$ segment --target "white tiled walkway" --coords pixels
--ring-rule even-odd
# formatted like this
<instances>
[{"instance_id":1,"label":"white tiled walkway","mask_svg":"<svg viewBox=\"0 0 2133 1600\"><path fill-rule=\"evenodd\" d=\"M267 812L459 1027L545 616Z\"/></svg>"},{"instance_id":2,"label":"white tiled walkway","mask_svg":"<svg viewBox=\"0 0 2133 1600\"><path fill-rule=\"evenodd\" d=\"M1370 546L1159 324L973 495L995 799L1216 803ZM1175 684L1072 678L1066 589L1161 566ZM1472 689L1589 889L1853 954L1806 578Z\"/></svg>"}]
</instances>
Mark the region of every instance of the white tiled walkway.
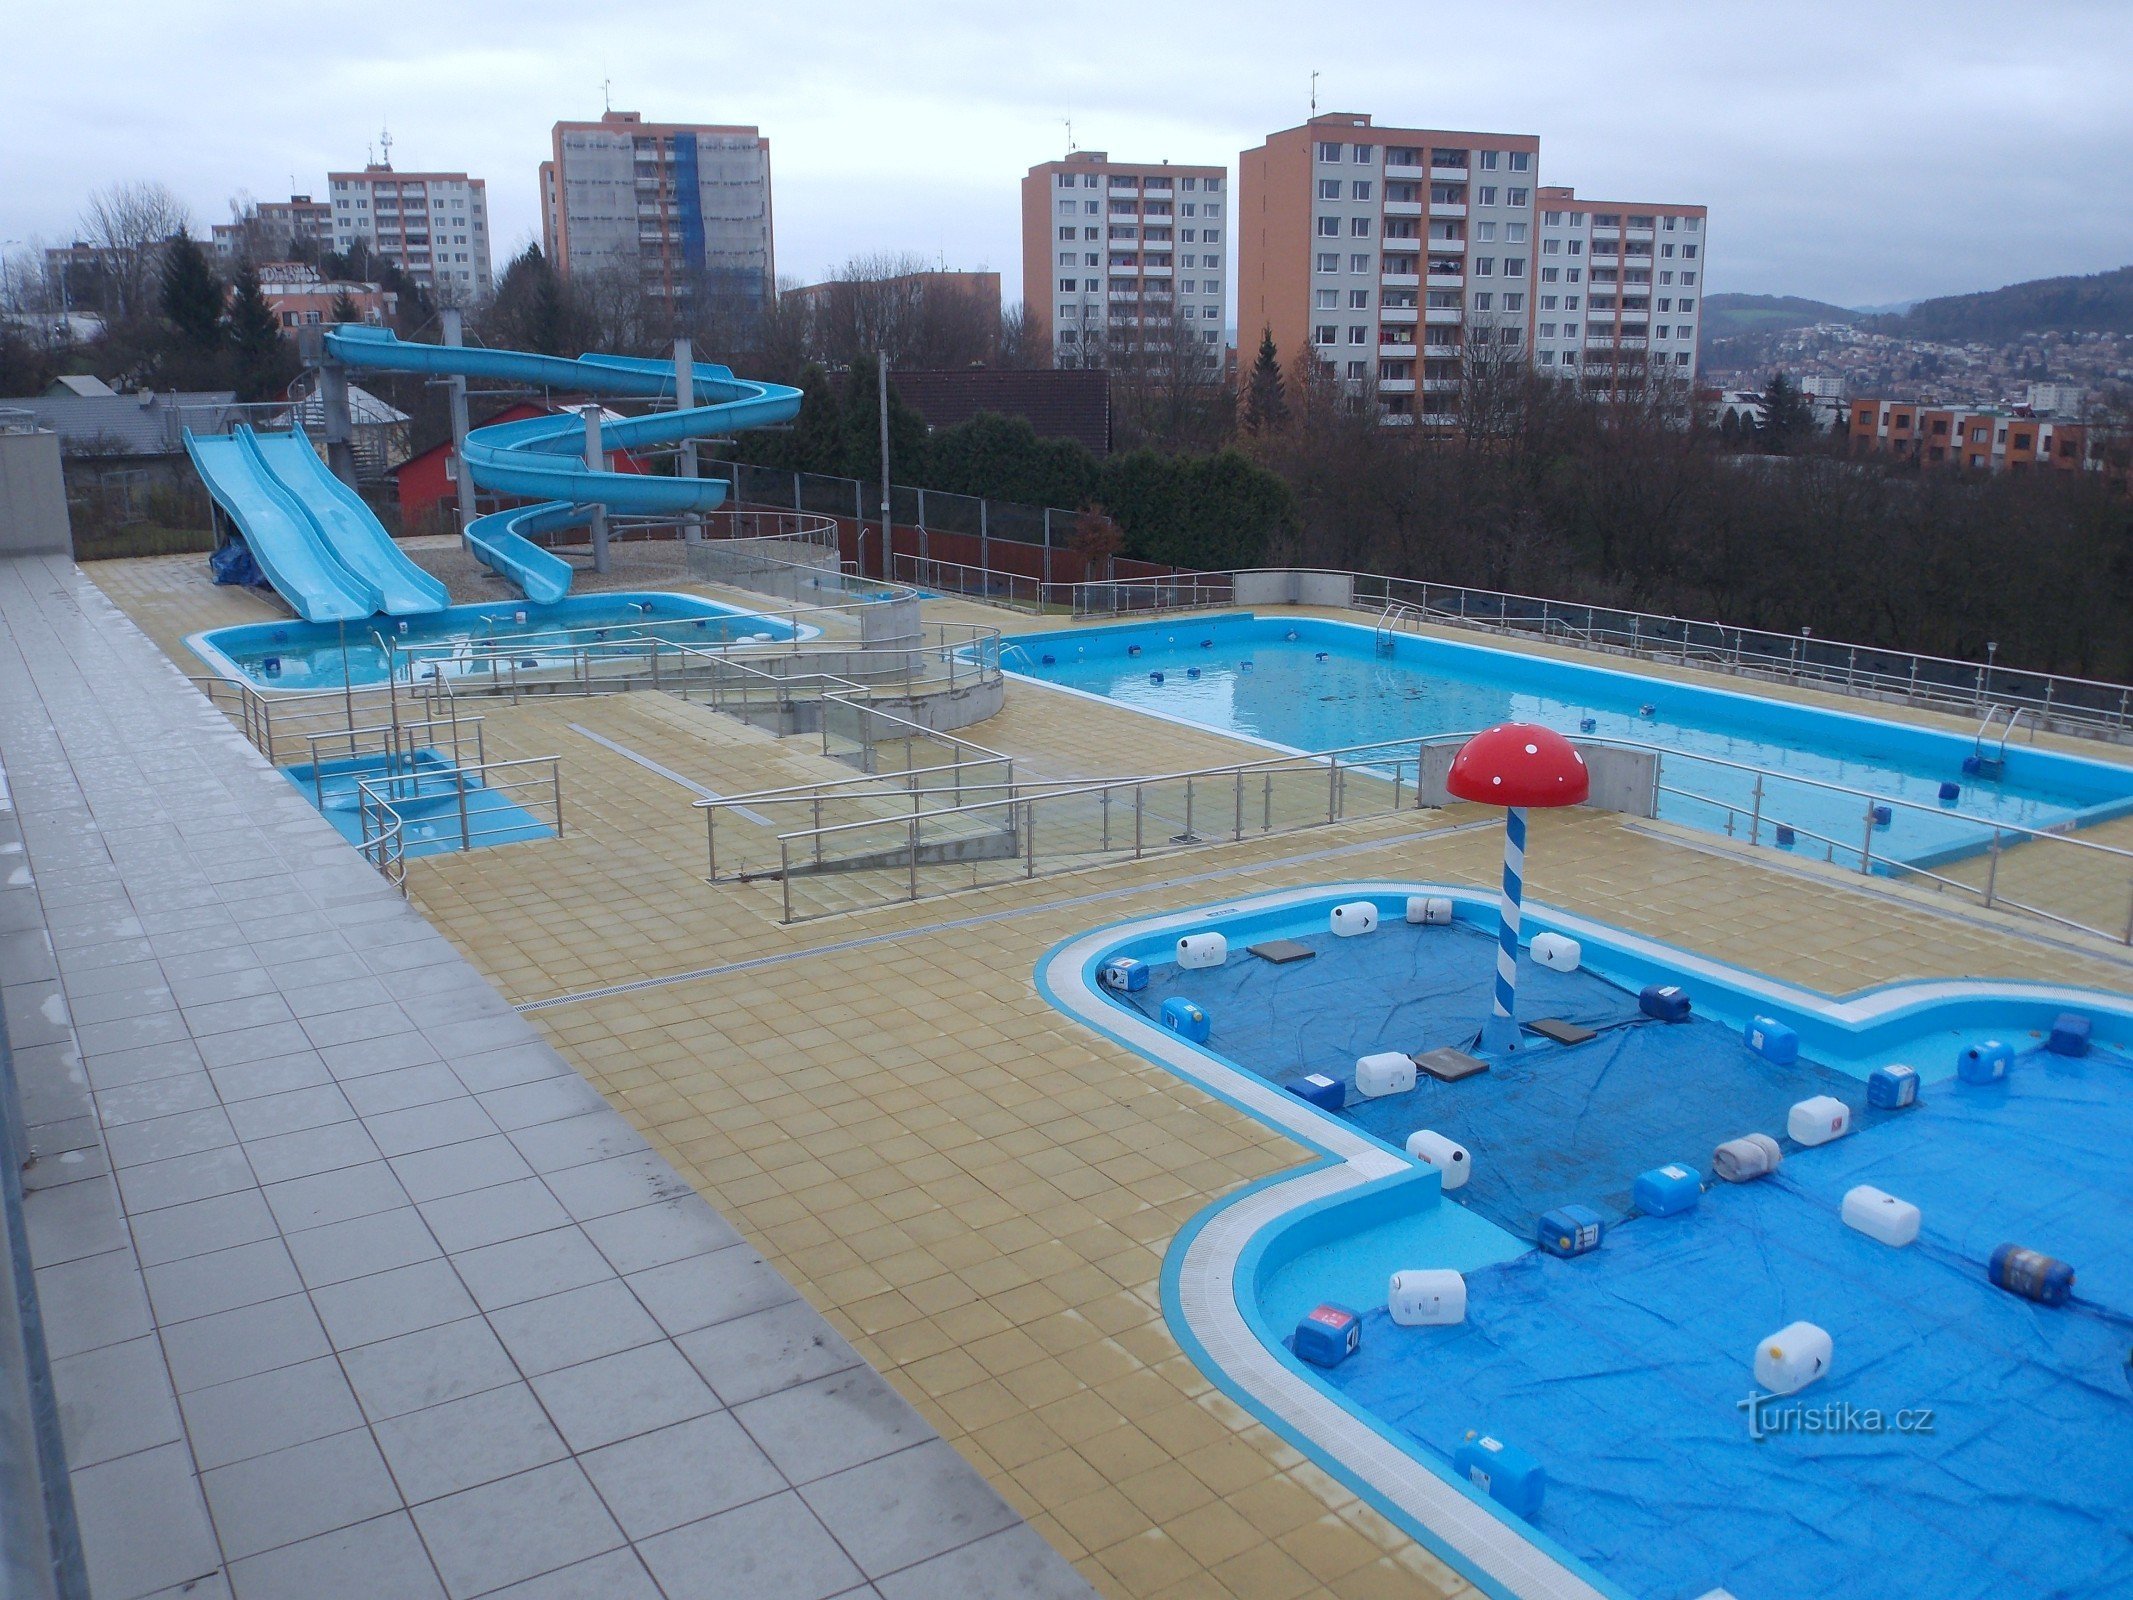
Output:
<instances>
[{"instance_id":1,"label":"white tiled walkway","mask_svg":"<svg viewBox=\"0 0 2133 1600\"><path fill-rule=\"evenodd\" d=\"M272 1598L575 1597L1082 1596L1076 1574L297 795L66 560L0 561L0 990L37 1157L26 1177L32 1243L95 1595Z\"/></svg>"}]
</instances>

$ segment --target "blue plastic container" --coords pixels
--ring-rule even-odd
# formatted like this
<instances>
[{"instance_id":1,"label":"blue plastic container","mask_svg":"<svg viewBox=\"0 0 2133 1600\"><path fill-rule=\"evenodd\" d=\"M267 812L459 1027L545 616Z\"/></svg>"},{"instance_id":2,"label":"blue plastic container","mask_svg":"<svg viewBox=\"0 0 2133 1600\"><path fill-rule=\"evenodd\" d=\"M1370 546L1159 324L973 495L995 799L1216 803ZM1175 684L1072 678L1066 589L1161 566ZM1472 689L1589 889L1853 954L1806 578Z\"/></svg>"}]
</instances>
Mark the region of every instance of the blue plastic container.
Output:
<instances>
[{"instance_id":1,"label":"blue plastic container","mask_svg":"<svg viewBox=\"0 0 2133 1600\"><path fill-rule=\"evenodd\" d=\"M1777 824L1775 831L1775 843L1778 848L1792 848L1796 842L1796 831L1791 825Z\"/></svg>"},{"instance_id":2,"label":"blue plastic container","mask_svg":"<svg viewBox=\"0 0 2133 1600\"><path fill-rule=\"evenodd\" d=\"M1336 1366L1360 1348L1360 1315L1349 1309L1330 1302L1320 1304L1298 1323L1292 1343L1295 1355L1315 1365L1328 1368Z\"/></svg>"},{"instance_id":3,"label":"blue plastic container","mask_svg":"<svg viewBox=\"0 0 2133 1600\"><path fill-rule=\"evenodd\" d=\"M1683 1022L1690 1016L1691 1002L1687 991L1678 985L1655 985L1642 988L1639 997L1640 1010L1647 1016L1669 1023Z\"/></svg>"},{"instance_id":4,"label":"blue plastic container","mask_svg":"<svg viewBox=\"0 0 2133 1600\"><path fill-rule=\"evenodd\" d=\"M1165 1000L1160 1009L1159 1018L1164 1027L1195 1043L1206 1042L1210 1035L1210 1021L1204 1009L1194 1002L1181 996L1174 996Z\"/></svg>"},{"instance_id":5,"label":"blue plastic container","mask_svg":"<svg viewBox=\"0 0 2133 1600\"><path fill-rule=\"evenodd\" d=\"M1593 717L1585 717L1580 719L1580 731L1586 733L1592 733L1596 731L1598 721Z\"/></svg>"},{"instance_id":6,"label":"blue plastic container","mask_svg":"<svg viewBox=\"0 0 2133 1600\"><path fill-rule=\"evenodd\" d=\"M1772 1018L1758 1015L1751 1019L1743 1034L1748 1048L1777 1065L1790 1065L1798 1061L1799 1043L1796 1031Z\"/></svg>"},{"instance_id":7,"label":"blue plastic container","mask_svg":"<svg viewBox=\"0 0 2133 1600\"><path fill-rule=\"evenodd\" d=\"M1192 666L1187 669L1187 675L1189 679L1197 679L1201 676L1200 669L1196 666Z\"/></svg>"},{"instance_id":8,"label":"blue plastic container","mask_svg":"<svg viewBox=\"0 0 2133 1600\"><path fill-rule=\"evenodd\" d=\"M1938 793L1940 801L1950 803L1957 801L1961 794L1961 785L1953 780L1945 780L1940 783Z\"/></svg>"},{"instance_id":9,"label":"blue plastic container","mask_svg":"<svg viewBox=\"0 0 2133 1600\"><path fill-rule=\"evenodd\" d=\"M1983 769L1983 761L1975 754L1962 758L1961 769L1965 775L1978 775Z\"/></svg>"},{"instance_id":10,"label":"blue plastic container","mask_svg":"<svg viewBox=\"0 0 2133 1600\"><path fill-rule=\"evenodd\" d=\"M1877 1068L1870 1074L1867 1085L1867 1102L1870 1107L1882 1109L1899 1109L1915 1104L1919 1075L1908 1065L1892 1064Z\"/></svg>"},{"instance_id":11,"label":"blue plastic container","mask_svg":"<svg viewBox=\"0 0 2133 1600\"><path fill-rule=\"evenodd\" d=\"M1522 1450L1483 1433L1471 1430L1455 1451L1454 1468L1457 1473L1515 1515L1530 1520L1540 1509L1545 1489L1545 1474L1538 1461Z\"/></svg>"},{"instance_id":12,"label":"blue plastic container","mask_svg":"<svg viewBox=\"0 0 2133 1600\"><path fill-rule=\"evenodd\" d=\"M2052 1025L2047 1040L2047 1047L2052 1053L2073 1057L2085 1056L2089 1052L2092 1028L2090 1018L2079 1014L2067 1013L2059 1016Z\"/></svg>"},{"instance_id":13,"label":"blue plastic container","mask_svg":"<svg viewBox=\"0 0 2133 1600\"><path fill-rule=\"evenodd\" d=\"M1149 682L1160 685L1164 682L1164 674L1160 669L1149 673Z\"/></svg>"},{"instance_id":14,"label":"blue plastic container","mask_svg":"<svg viewBox=\"0 0 2133 1600\"><path fill-rule=\"evenodd\" d=\"M1324 1074L1312 1074L1285 1085L1289 1092L1313 1105L1336 1112L1343 1108L1346 1094L1345 1087L1341 1081Z\"/></svg>"},{"instance_id":15,"label":"blue plastic container","mask_svg":"<svg viewBox=\"0 0 2133 1600\"><path fill-rule=\"evenodd\" d=\"M1644 1215L1658 1217L1680 1214L1693 1209L1699 1201L1702 1190L1699 1173L1676 1161L1638 1175L1633 1184L1632 1197L1636 1209Z\"/></svg>"},{"instance_id":16,"label":"blue plastic container","mask_svg":"<svg viewBox=\"0 0 2133 1600\"><path fill-rule=\"evenodd\" d=\"M1959 1054L1957 1060L1958 1076L1967 1083L1986 1084L2003 1081L2013 1063L2015 1053L2009 1044L1996 1040L1988 1040L1965 1048Z\"/></svg>"},{"instance_id":17,"label":"blue plastic container","mask_svg":"<svg viewBox=\"0 0 2133 1600\"><path fill-rule=\"evenodd\" d=\"M1131 993L1144 990L1148 985L1150 970L1146 963L1134 958L1120 957L1105 964L1101 970L1100 980L1105 987L1118 991Z\"/></svg>"},{"instance_id":18,"label":"blue plastic container","mask_svg":"<svg viewBox=\"0 0 2133 1600\"><path fill-rule=\"evenodd\" d=\"M1546 1212L1538 1219L1536 1243L1543 1252L1563 1258L1574 1257L1598 1248L1604 1236L1605 1220L1600 1212L1584 1205L1570 1204Z\"/></svg>"},{"instance_id":19,"label":"blue plastic container","mask_svg":"<svg viewBox=\"0 0 2133 1600\"><path fill-rule=\"evenodd\" d=\"M2071 1295L2075 1279L2075 1270L2064 1261L2008 1242L1996 1248L1988 1261L1988 1275L1991 1282L2006 1291L2054 1307L2063 1305Z\"/></svg>"}]
</instances>

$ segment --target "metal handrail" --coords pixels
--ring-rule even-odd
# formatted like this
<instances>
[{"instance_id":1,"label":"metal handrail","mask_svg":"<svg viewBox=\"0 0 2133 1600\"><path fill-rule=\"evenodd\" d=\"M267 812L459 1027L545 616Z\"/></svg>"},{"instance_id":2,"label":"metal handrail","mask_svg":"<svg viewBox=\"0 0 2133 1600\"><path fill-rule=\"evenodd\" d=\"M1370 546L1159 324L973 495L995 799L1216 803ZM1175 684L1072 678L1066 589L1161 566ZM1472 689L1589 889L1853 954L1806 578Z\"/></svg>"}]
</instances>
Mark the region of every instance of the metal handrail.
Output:
<instances>
[{"instance_id":1,"label":"metal handrail","mask_svg":"<svg viewBox=\"0 0 2133 1600\"><path fill-rule=\"evenodd\" d=\"M507 793L537 784L549 791L553 831L559 839L565 832L560 792L560 758L552 755L509 759L456 768L449 774L396 774L358 781L359 849L387 878L405 891L406 868L405 823L392 788L431 777L451 779L456 793L460 854L476 848L476 835L467 799L470 788ZM546 783L535 777L526 782L498 781L491 775L545 767ZM370 824L374 815L379 821L375 831Z\"/></svg>"}]
</instances>

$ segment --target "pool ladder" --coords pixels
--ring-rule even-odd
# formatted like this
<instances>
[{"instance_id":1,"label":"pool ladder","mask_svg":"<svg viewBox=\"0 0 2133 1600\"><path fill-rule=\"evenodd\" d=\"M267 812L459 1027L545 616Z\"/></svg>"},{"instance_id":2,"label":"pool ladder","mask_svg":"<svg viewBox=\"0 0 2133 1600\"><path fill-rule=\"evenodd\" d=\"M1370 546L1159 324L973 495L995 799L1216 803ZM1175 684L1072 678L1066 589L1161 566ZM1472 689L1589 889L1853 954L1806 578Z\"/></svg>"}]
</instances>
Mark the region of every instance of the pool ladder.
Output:
<instances>
[{"instance_id":1,"label":"pool ladder","mask_svg":"<svg viewBox=\"0 0 2133 1600\"><path fill-rule=\"evenodd\" d=\"M2029 714L2028 707L2008 707L1993 703L1988 709L1974 739L1973 761L1975 770L1981 776L1997 779L2004 773L2007 745L2020 720ZM1992 742L1996 725L1998 730L1996 743ZM2034 718L2032 719L2032 742L2035 734Z\"/></svg>"},{"instance_id":2,"label":"pool ladder","mask_svg":"<svg viewBox=\"0 0 2133 1600\"><path fill-rule=\"evenodd\" d=\"M1378 654L1383 655L1393 653L1395 635L1403 621L1419 625L1423 619L1423 613L1419 608L1404 602L1391 602L1386 605L1379 615L1374 632L1375 647Z\"/></svg>"}]
</instances>

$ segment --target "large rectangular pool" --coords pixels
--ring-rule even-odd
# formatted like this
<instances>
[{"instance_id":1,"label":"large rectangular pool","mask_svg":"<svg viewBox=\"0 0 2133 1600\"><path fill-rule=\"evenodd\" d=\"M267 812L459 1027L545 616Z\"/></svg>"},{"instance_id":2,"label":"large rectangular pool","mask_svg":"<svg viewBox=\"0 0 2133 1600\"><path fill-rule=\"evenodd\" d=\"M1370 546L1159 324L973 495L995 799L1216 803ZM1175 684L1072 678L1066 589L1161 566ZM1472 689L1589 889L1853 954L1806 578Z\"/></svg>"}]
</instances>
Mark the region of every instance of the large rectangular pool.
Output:
<instances>
[{"instance_id":1,"label":"large rectangular pool","mask_svg":"<svg viewBox=\"0 0 2133 1600\"><path fill-rule=\"evenodd\" d=\"M1798 850L1856 865L1865 846L1869 795L1894 802L1888 820L1872 829L1875 861L1928 865L1984 848L1996 823L2060 830L2133 810L2133 768L2011 743L1998 777L1965 772L1973 737L1661 677L1429 637L1380 635L1366 625L1225 613L1021 636L1003 647L1003 666L1013 672L1160 716L1296 751L1313 752L1472 731L1509 719L1535 721L1575 737L1657 746L1662 760L1660 817L1745 837L1755 816L1764 844L1784 825ZM1758 805L1754 770L1769 772ZM1954 799L1940 798L1945 783L1959 786Z\"/></svg>"}]
</instances>

